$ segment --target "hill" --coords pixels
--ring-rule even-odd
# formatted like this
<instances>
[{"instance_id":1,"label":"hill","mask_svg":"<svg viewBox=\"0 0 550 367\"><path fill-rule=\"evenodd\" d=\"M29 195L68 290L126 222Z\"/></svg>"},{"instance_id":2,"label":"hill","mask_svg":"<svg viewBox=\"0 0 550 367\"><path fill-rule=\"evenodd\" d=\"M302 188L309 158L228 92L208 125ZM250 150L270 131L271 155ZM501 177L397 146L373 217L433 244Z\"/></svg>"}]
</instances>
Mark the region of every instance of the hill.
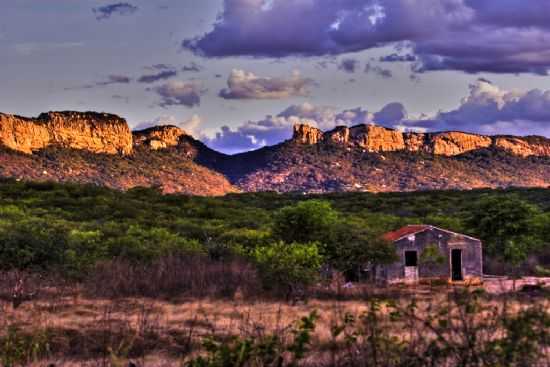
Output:
<instances>
[{"instance_id":1,"label":"hill","mask_svg":"<svg viewBox=\"0 0 550 367\"><path fill-rule=\"evenodd\" d=\"M550 183L550 140L543 137L486 136L457 132L423 133L404 132L373 125L360 125L352 127L338 127L326 133L306 125L295 125L293 138L279 144L236 155L225 155L209 148L176 126L162 126L131 132L125 120L117 116L103 113L63 111L45 113L34 119L0 113L0 176L26 180L90 183L125 190L136 186L159 187L166 193L182 193L200 195L219 195L240 191L314 192L367 191L377 192L511 187L548 187Z\"/></svg>"}]
</instances>

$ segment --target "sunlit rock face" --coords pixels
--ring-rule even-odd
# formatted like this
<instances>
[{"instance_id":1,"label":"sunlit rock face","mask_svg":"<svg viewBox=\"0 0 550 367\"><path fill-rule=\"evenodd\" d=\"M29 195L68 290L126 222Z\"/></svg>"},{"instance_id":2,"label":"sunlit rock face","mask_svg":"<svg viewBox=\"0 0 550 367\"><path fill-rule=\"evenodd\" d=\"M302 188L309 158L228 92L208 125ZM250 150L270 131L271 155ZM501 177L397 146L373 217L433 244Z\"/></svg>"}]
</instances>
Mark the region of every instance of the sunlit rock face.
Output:
<instances>
[{"instance_id":1,"label":"sunlit rock face","mask_svg":"<svg viewBox=\"0 0 550 367\"><path fill-rule=\"evenodd\" d=\"M537 137L522 138L514 137L497 137L495 140L495 146L516 155L524 157L529 156L550 156L550 145L548 139Z\"/></svg>"},{"instance_id":2,"label":"sunlit rock face","mask_svg":"<svg viewBox=\"0 0 550 367\"><path fill-rule=\"evenodd\" d=\"M437 133L432 136L429 142L429 146L425 150L431 153L438 155L452 156L461 154L473 150L491 147L492 141L490 137L459 132L444 132L442 133Z\"/></svg>"},{"instance_id":3,"label":"sunlit rock face","mask_svg":"<svg viewBox=\"0 0 550 367\"><path fill-rule=\"evenodd\" d=\"M142 130L133 132L134 145L139 146L146 146L153 150L157 150L175 146L179 144L181 137L187 135L185 131L175 126L166 125L164 126L157 126Z\"/></svg>"},{"instance_id":4,"label":"sunlit rock face","mask_svg":"<svg viewBox=\"0 0 550 367\"><path fill-rule=\"evenodd\" d=\"M351 127L340 126L330 131L322 133L319 129L301 124L294 126L293 141L303 144L331 143L357 147L369 152L384 152L399 151L422 152L445 156L454 156L478 149L493 148L505 150L510 153L524 157L533 155L538 156L550 156L550 140L538 137L511 137L489 136L460 132L446 132L426 133L404 132L375 125L364 124Z\"/></svg>"},{"instance_id":5,"label":"sunlit rock face","mask_svg":"<svg viewBox=\"0 0 550 367\"><path fill-rule=\"evenodd\" d=\"M300 143L309 145L316 144L320 141L323 136L323 132L316 128L308 125L302 124L298 124L293 126L293 140L294 140Z\"/></svg>"},{"instance_id":6,"label":"sunlit rock face","mask_svg":"<svg viewBox=\"0 0 550 367\"><path fill-rule=\"evenodd\" d=\"M28 118L14 115L0 114L0 144L13 150L29 154L35 151L52 146L75 149L85 150L95 153L116 154L127 155L132 153L132 135L125 120L117 116L105 113L64 111L43 113L36 118Z\"/></svg>"}]
</instances>

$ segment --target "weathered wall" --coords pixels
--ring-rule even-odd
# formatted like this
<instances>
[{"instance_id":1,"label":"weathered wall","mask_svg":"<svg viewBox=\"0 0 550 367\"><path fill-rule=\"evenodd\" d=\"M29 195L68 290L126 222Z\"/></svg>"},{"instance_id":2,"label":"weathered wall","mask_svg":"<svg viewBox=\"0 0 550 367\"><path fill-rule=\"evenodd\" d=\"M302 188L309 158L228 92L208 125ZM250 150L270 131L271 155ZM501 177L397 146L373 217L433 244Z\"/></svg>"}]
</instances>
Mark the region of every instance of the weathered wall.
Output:
<instances>
[{"instance_id":1,"label":"weathered wall","mask_svg":"<svg viewBox=\"0 0 550 367\"><path fill-rule=\"evenodd\" d=\"M125 120L117 116L103 113L83 112L51 112L42 114L37 118L28 118L0 113L0 144L14 150L29 154L33 152L53 145L68 148L87 150L96 153L119 154L125 155L132 153L132 136L129 128Z\"/></svg>"},{"instance_id":2,"label":"weathered wall","mask_svg":"<svg viewBox=\"0 0 550 367\"><path fill-rule=\"evenodd\" d=\"M416 250L419 258L418 269L420 278L430 278L434 277L441 278L450 279L451 275L451 270L450 257L451 249L462 249L462 261L463 275L465 280L472 279L480 279L483 273L482 264L482 246L480 241L474 239L433 228L416 234L414 242L409 241L408 238L404 238L394 243L397 255L399 260L392 264L379 268L378 277L390 282L402 280L404 276L405 251ZM445 259L444 263L440 265L427 264L423 264L421 260L422 253L426 247L433 244L437 245Z\"/></svg>"}]
</instances>

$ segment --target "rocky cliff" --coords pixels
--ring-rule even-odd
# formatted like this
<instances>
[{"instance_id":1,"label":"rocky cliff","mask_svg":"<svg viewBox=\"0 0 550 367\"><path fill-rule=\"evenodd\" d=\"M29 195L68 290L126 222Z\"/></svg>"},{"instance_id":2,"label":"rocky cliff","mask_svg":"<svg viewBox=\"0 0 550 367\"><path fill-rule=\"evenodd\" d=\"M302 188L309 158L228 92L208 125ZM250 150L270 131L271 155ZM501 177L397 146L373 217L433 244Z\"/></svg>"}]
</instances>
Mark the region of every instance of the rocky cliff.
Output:
<instances>
[{"instance_id":1,"label":"rocky cliff","mask_svg":"<svg viewBox=\"0 0 550 367\"><path fill-rule=\"evenodd\" d=\"M105 113L64 111L44 113L35 118L27 118L14 115L0 114L0 144L13 150L29 154L51 146L84 150L95 153L118 154L127 155L132 153L132 135L125 120L117 116Z\"/></svg>"},{"instance_id":2,"label":"rocky cliff","mask_svg":"<svg viewBox=\"0 0 550 367\"><path fill-rule=\"evenodd\" d=\"M493 148L500 149L521 157L534 156L550 156L550 140L542 137L523 137L489 136L457 132L424 133L404 132L379 126L362 124L352 127L341 126L324 133L319 129L306 125L295 125L292 140L300 144L312 145L320 143L333 143L351 147L356 147L368 152L387 152L398 151L421 152L445 156L457 156L470 151L487 148Z\"/></svg>"},{"instance_id":3,"label":"rocky cliff","mask_svg":"<svg viewBox=\"0 0 550 367\"><path fill-rule=\"evenodd\" d=\"M187 135L187 133L178 127L170 125L166 125L162 126L156 126L142 130L133 132L134 146L145 146L151 149L156 150L177 146L180 142L182 137Z\"/></svg>"},{"instance_id":4,"label":"rocky cliff","mask_svg":"<svg viewBox=\"0 0 550 367\"><path fill-rule=\"evenodd\" d=\"M156 126L144 130L131 132L125 120L113 115L89 112L49 112L34 118L0 114L0 176L26 180L91 183L125 190L138 186L160 187L164 192L203 195L221 195L237 191L320 192L347 191L399 191L519 186L532 187L550 187L550 140L542 137L487 136L458 132L423 133L405 132L372 125L344 126L325 132L307 125L295 125L292 139L273 146L231 156L214 151L176 126Z\"/></svg>"}]
</instances>

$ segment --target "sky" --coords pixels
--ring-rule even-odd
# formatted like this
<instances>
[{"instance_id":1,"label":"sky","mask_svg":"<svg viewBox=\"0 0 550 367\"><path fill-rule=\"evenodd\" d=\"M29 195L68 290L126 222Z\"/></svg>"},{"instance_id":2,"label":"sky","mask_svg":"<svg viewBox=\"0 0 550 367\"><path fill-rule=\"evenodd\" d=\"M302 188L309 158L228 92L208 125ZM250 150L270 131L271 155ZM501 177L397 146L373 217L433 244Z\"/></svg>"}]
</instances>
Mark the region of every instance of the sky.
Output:
<instances>
[{"instance_id":1,"label":"sky","mask_svg":"<svg viewBox=\"0 0 550 367\"><path fill-rule=\"evenodd\" d=\"M277 143L290 137L294 123L306 123L327 130L339 125L373 123L397 129L421 131L457 130L485 134L550 135L550 0L114 0L0 0L0 112L29 116L52 110L89 110L114 113L126 118L132 128L136 129L162 124L178 125L213 148L228 153L235 153Z\"/></svg>"}]
</instances>

